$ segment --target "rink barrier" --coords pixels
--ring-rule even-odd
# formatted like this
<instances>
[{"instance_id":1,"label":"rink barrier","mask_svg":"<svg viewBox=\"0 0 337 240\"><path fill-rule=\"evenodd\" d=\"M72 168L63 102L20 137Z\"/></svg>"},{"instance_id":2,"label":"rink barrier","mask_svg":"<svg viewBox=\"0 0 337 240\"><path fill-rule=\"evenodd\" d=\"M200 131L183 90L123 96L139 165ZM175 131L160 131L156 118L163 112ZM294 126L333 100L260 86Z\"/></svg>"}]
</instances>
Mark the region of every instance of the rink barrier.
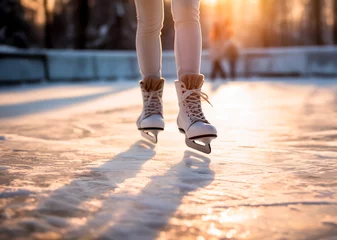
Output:
<instances>
[{"instance_id":1,"label":"rink barrier","mask_svg":"<svg viewBox=\"0 0 337 240\"><path fill-rule=\"evenodd\" d=\"M20 82L24 81L37 82L41 81L43 79L49 79L49 68L47 64L47 59L46 54L42 53L38 53L16 52L0 52L0 84L9 84L15 82Z\"/></svg>"},{"instance_id":2,"label":"rink barrier","mask_svg":"<svg viewBox=\"0 0 337 240\"><path fill-rule=\"evenodd\" d=\"M0 83L5 84L26 82L45 81L107 80L126 79L140 79L137 58L135 51L79 51L57 50L22 50L12 49L0 50ZM249 77L256 76L302 76L306 77L311 76L337 76L337 47L301 47L298 48L245 49L241 51L237 66L237 71L239 76ZM167 51L163 53L162 70L163 76L169 78L176 78L176 65L173 51ZM202 57L201 72L207 76L210 74L212 65L208 57L208 51L204 51ZM229 69L225 60L222 63L225 69Z\"/></svg>"},{"instance_id":3,"label":"rink barrier","mask_svg":"<svg viewBox=\"0 0 337 240\"><path fill-rule=\"evenodd\" d=\"M255 76L300 76L305 77L314 76L337 77L337 47L332 47L296 47L282 48L260 49L248 49L242 54L241 63L243 67L242 71L246 77Z\"/></svg>"}]
</instances>

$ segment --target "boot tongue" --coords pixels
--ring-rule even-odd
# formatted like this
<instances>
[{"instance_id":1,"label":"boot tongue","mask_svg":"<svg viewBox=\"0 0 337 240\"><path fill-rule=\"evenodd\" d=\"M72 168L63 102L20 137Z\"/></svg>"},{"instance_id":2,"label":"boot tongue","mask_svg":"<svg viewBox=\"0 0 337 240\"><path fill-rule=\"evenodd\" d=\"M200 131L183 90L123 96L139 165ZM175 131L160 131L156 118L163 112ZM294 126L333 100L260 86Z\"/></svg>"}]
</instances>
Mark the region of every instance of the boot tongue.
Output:
<instances>
[{"instance_id":1,"label":"boot tongue","mask_svg":"<svg viewBox=\"0 0 337 240\"><path fill-rule=\"evenodd\" d=\"M148 92L155 91L159 90L163 88L164 82L165 80L162 78L145 77L144 80L141 81L142 84L144 89Z\"/></svg>"},{"instance_id":2,"label":"boot tongue","mask_svg":"<svg viewBox=\"0 0 337 240\"><path fill-rule=\"evenodd\" d=\"M181 81L185 84L186 88L190 90L194 89L198 89L202 87L204 80L204 76L200 74L186 74L188 75L183 75L180 80Z\"/></svg>"}]
</instances>

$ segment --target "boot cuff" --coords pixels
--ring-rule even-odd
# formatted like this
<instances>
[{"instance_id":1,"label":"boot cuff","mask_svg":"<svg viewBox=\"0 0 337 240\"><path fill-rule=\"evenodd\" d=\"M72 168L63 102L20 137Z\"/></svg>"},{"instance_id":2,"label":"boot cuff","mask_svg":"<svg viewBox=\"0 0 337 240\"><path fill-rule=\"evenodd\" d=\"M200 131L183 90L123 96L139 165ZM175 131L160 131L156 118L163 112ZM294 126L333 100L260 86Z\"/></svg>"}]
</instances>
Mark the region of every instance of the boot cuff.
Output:
<instances>
[{"instance_id":1,"label":"boot cuff","mask_svg":"<svg viewBox=\"0 0 337 240\"><path fill-rule=\"evenodd\" d=\"M191 90L192 89L197 89L202 87L204 80L204 75L200 74L184 74L180 79L180 81L184 83L187 89Z\"/></svg>"},{"instance_id":2,"label":"boot cuff","mask_svg":"<svg viewBox=\"0 0 337 240\"><path fill-rule=\"evenodd\" d=\"M161 78L147 77L140 81L140 84L143 86L144 90L148 92L155 91L162 89L165 81L163 78Z\"/></svg>"}]
</instances>

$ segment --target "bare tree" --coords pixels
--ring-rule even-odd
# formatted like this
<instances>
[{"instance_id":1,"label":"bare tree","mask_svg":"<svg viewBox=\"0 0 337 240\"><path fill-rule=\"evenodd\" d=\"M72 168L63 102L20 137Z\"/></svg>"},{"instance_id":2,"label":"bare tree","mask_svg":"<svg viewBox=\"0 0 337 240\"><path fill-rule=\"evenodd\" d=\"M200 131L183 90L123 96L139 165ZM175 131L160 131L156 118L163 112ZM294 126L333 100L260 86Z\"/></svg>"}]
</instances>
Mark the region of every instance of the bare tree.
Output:
<instances>
[{"instance_id":1,"label":"bare tree","mask_svg":"<svg viewBox=\"0 0 337 240\"><path fill-rule=\"evenodd\" d=\"M334 16L333 34L333 35L334 41L333 39L334 44L336 44L337 46L337 1L335 0L333 4L333 8L334 8L333 12Z\"/></svg>"},{"instance_id":2,"label":"bare tree","mask_svg":"<svg viewBox=\"0 0 337 240\"><path fill-rule=\"evenodd\" d=\"M51 17L50 12L48 8L48 0L43 0L44 13L45 17L44 34L44 47L48 49L53 47L52 40L52 38L51 33L52 35L51 26Z\"/></svg>"},{"instance_id":3,"label":"bare tree","mask_svg":"<svg viewBox=\"0 0 337 240\"><path fill-rule=\"evenodd\" d=\"M87 36L87 29L89 21L89 7L88 0L77 0L76 5L77 3L76 9L79 10L75 14L75 24L76 28L75 45L75 49L84 49L86 48Z\"/></svg>"},{"instance_id":4,"label":"bare tree","mask_svg":"<svg viewBox=\"0 0 337 240\"><path fill-rule=\"evenodd\" d=\"M279 1L280 15L281 21L279 22L281 31L280 32L280 45L283 46L287 46L290 44L289 41L289 30L288 11L288 1L286 0L282 0L284 1Z\"/></svg>"},{"instance_id":5,"label":"bare tree","mask_svg":"<svg viewBox=\"0 0 337 240\"><path fill-rule=\"evenodd\" d=\"M261 32L262 46L265 47L269 47L269 36L268 29L269 31L268 14L268 0L260 0L260 6L261 24Z\"/></svg>"},{"instance_id":6,"label":"bare tree","mask_svg":"<svg viewBox=\"0 0 337 240\"><path fill-rule=\"evenodd\" d=\"M322 34L322 4L321 0L312 0L312 5L313 15L314 25L313 34L315 45L322 45L324 44Z\"/></svg>"},{"instance_id":7,"label":"bare tree","mask_svg":"<svg viewBox=\"0 0 337 240\"><path fill-rule=\"evenodd\" d=\"M13 10L9 13L7 9L13 9L9 5L21 5L21 0L0 0L0 39L1 43L24 46L30 43L48 48L67 48L72 47L78 49L92 48L97 49L135 49L134 41L137 27L134 0L30 0L41 4L44 11L45 23L42 27L38 22L40 18L40 11L29 5L22 5L22 13ZM242 42L244 46L255 47L289 46L296 45L321 45L331 43L337 44L337 0L260 0L256 2L244 0L219 0L218 2L222 8L214 7L214 11L219 9L220 17L231 20L235 39ZM174 40L174 29L170 1L165 1L165 23L162 33L163 49L172 49ZM206 25L210 24L209 17L212 12L207 4L201 4L201 10L202 14L201 19ZM202 30L207 37L207 26ZM253 6L255 8L258 2L258 9L249 9ZM54 6L52 11L50 4L52 1ZM333 24L329 23L332 15ZM23 29L23 24L28 25ZM260 16L256 18L257 12Z\"/></svg>"}]
</instances>

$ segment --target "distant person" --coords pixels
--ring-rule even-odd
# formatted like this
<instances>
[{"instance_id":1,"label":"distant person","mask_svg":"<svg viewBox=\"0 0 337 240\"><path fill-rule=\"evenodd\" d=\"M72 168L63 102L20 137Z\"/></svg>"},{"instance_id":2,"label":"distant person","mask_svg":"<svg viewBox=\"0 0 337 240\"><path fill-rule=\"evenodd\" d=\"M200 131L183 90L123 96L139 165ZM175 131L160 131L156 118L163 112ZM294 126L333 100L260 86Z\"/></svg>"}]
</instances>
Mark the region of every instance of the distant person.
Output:
<instances>
[{"instance_id":1,"label":"distant person","mask_svg":"<svg viewBox=\"0 0 337 240\"><path fill-rule=\"evenodd\" d=\"M199 10L200 0L172 0L172 12L175 29L175 55L176 59L178 80L175 81L175 85L180 109L177 120L178 130L185 135L185 141L188 146L197 150L207 153L211 153L210 142L217 137L217 132L214 126L207 121L201 107L201 99L208 101L208 96L200 90L204 82L204 76L200 74L200 70L202 43L200 22L199 19ZM164 130L164 123L162 101L163 88L165 80L161 76L162 61L161 30L163 26L164 12L164 0L135 0L138 24L136 39L136 47L139 65L142 78L140 85L143 97L143 110L137 121L137 127L145 138L155 143L157 142L157 136L158 132ZM200 145L198 142L204 142Z\"/></svg>"},{"instance_id":2,"label":"distant person","mask_svg":"<svg viewBox=\"0 0 337 240\"><path fill-rule=\"evenodd\" d=\"M212 62L211 79L212 81L216 78L218 73L220 74L221 79L226 79L227 75L222 66L222 61L224 57L224 44L227 38L225 29L226 25L223 21L217 21L212 25L210 33L210 58Z\"/></svg>"},{"instance_id":3,"label":"distant person","mask_svg":"<svg viewBox=\"0 0 337 240\"><path fill-rule=\"evenodd\" d=\"M229 66L230 77L233 81L236 77L236 65L239 54L238 48L237 44L233 41L232 37L233 33L231 25L227 19L223 21L218 21L214 23L211 29L210 34L210 57L212 61L212 65L211 78L213 80L217 77L217 73L219 73L221 78L226 79L227 75L225 71L222 66L222 60L226 58L228 60Z\"/></svg>"},{"instance_id":4,"label":"distant person","mask_svg":"<svg viewBox=\"0 0 337 240\"><path fill-rule=\"evenodd\" d=\"M238 46L232 38L231 39L232 33L230 32L228 32L228 39L225 41L224 46L224 55L226 59L227 59L229 64L230 78L233 80L237 79L236 78L236 70L237 62L239 55L239 48Z\"/></svg>"}]
</instances>

